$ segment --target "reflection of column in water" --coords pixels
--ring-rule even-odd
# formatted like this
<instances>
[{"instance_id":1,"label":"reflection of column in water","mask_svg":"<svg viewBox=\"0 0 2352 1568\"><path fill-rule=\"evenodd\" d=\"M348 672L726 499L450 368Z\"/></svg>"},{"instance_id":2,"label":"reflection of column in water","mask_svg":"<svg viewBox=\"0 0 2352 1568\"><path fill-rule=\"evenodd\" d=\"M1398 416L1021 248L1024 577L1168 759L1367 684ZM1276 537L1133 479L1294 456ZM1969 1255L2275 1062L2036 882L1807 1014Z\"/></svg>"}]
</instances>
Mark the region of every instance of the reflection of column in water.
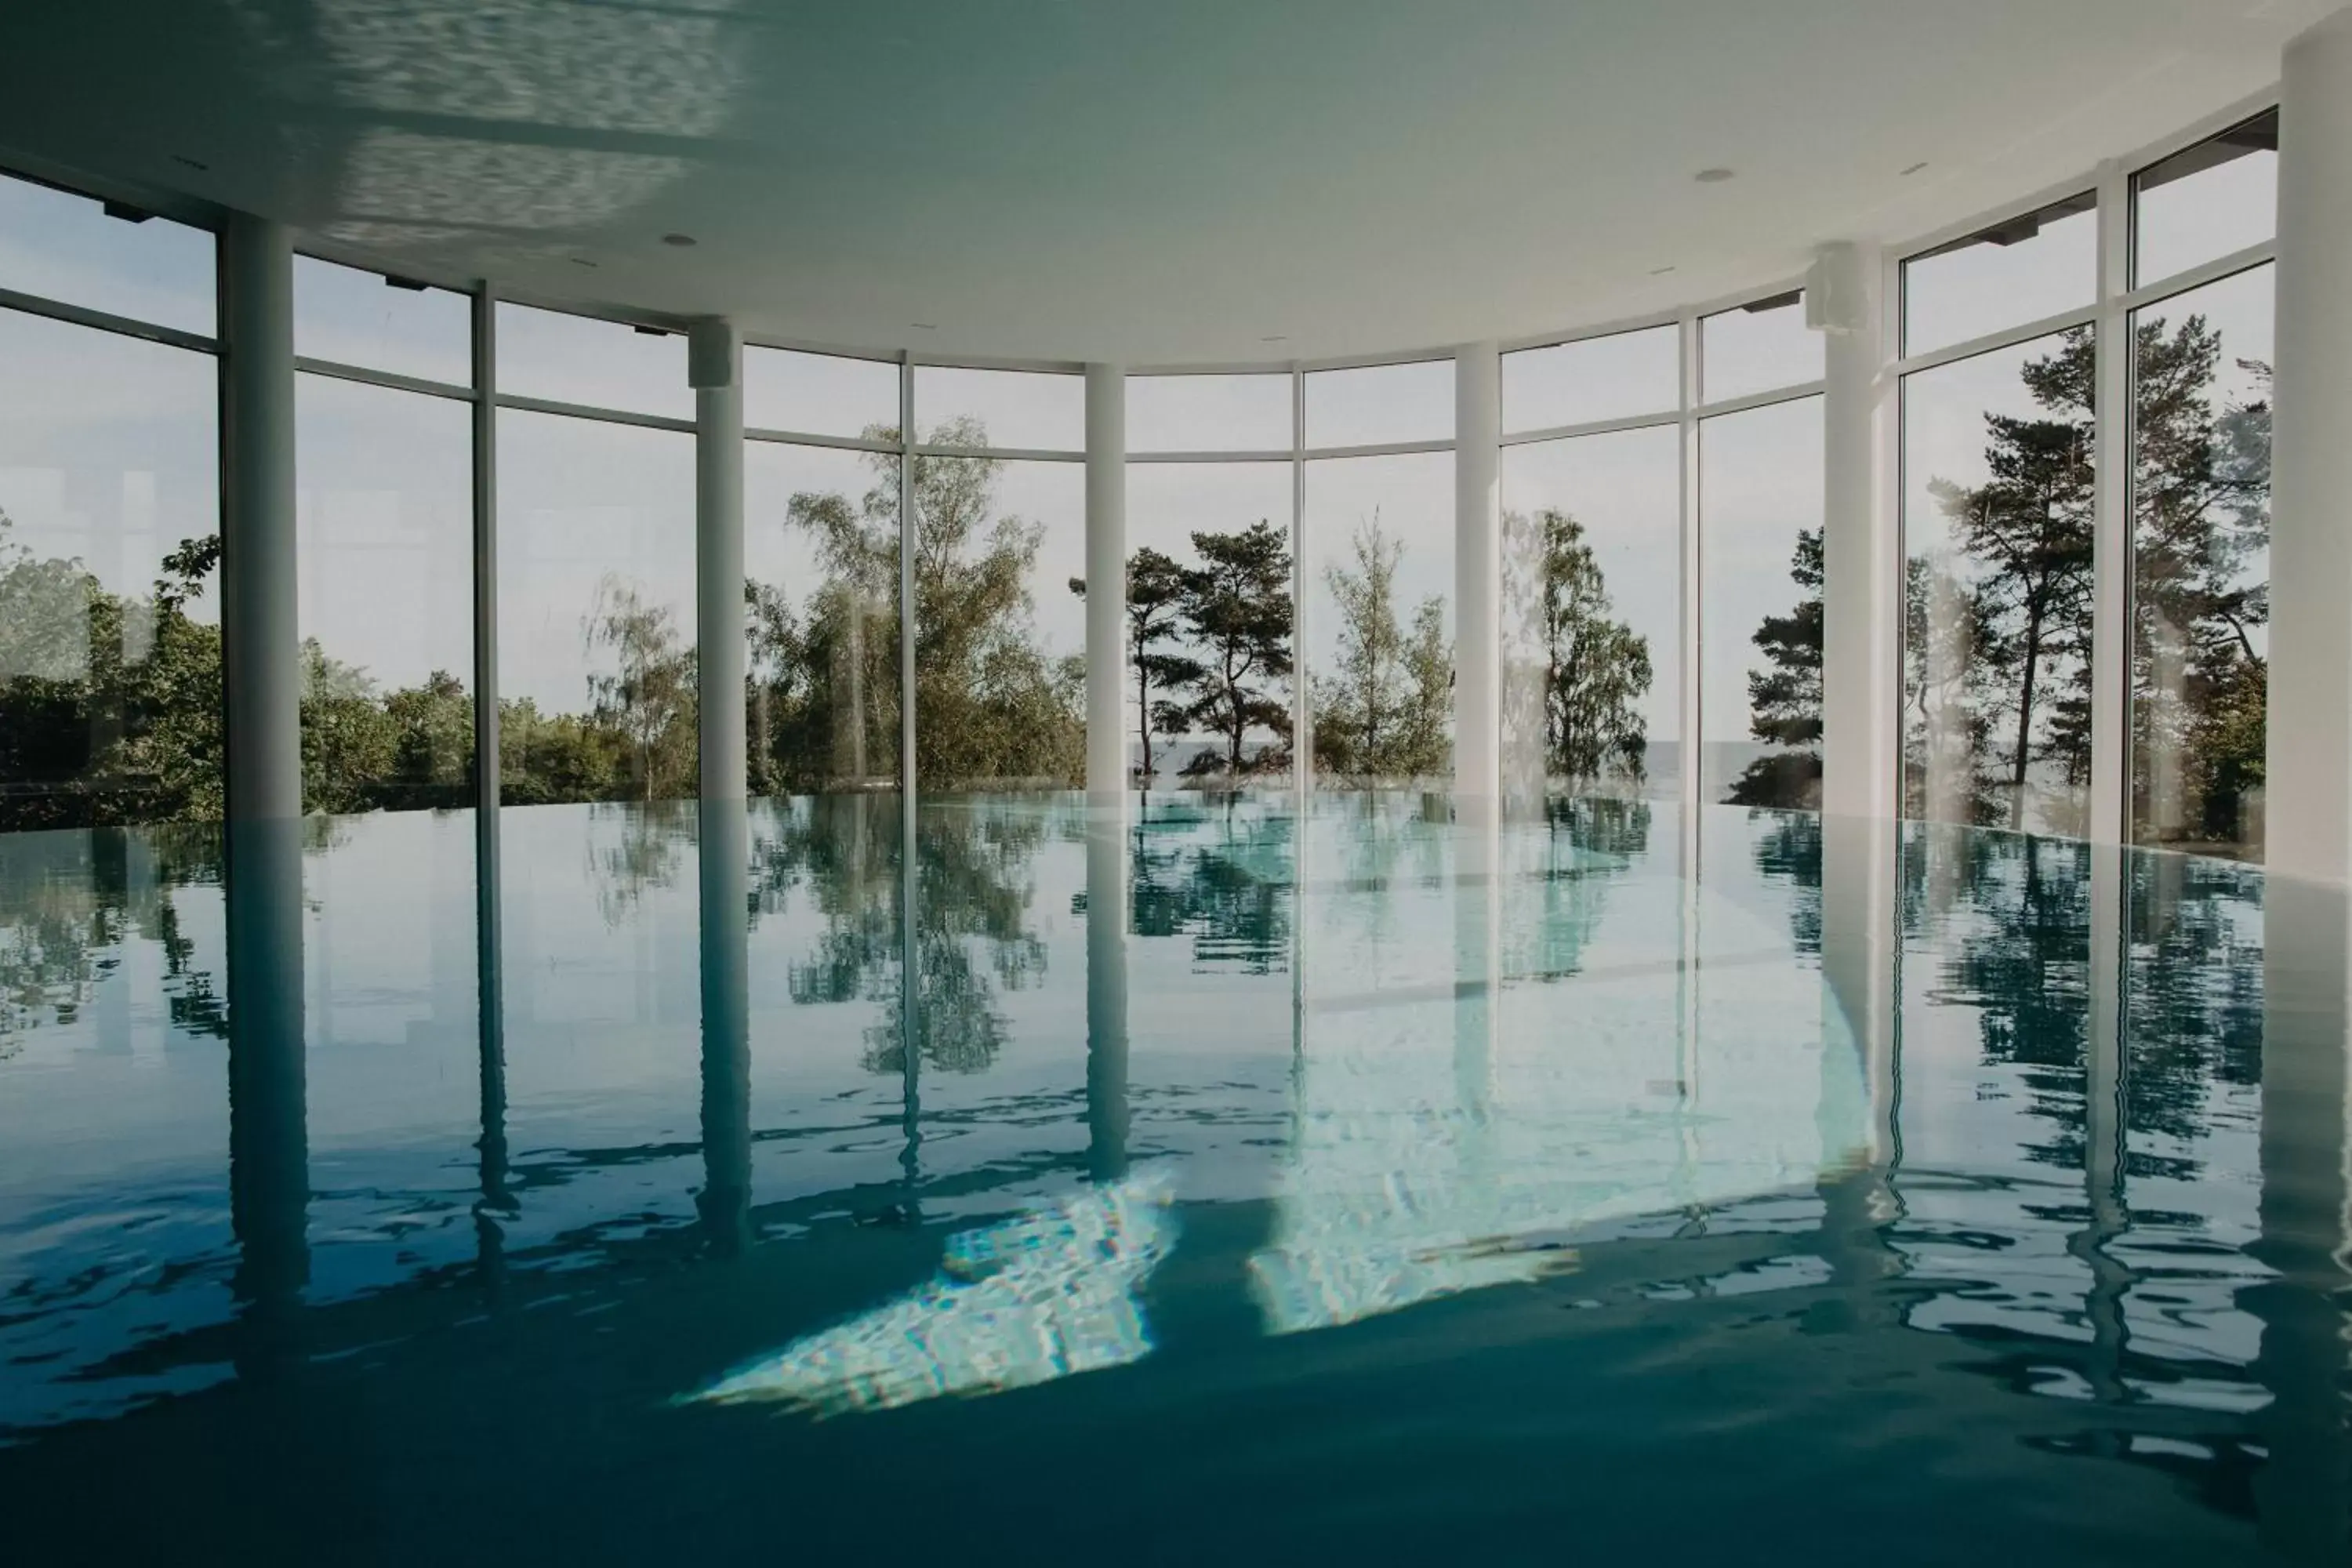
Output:
<instances>
[{"instance_id":1,"label":"reflection of column in water","mask_svg":"<svg viewBox=\"0 0 2352 1568\"><path fill-rule=\"evenodd\" d=\"M1087 1081L1090 1175L1099 1184L1125 1175L1129 1159L1129 911L1127 847L1122 807L1116 800L1090 808L1087 842Z\"/></svg>"},{"instance_id":2,"label":"reflection of column in water","mask_svg":"<svg viewBox=\"0 0 2352 1568\"><path fill-rule=\"evenodd\" d=\"M711 1247L724 1255L738 1252L748 1239L751 1177L748 1020L748 809L743 799L704 798L698 802L699 953L702 1044L700 1122L706 1179L696 1204Z\"/></svg>"},{"instance_id":3,"label":"reflection of column in water","mask_svg":"<svg viewBox=\"0 0 2352 1568\"><path fill-rule=\"evenodd\" d=\"M1825 1255L1856 1326L1888 1320L1896 1310L1878 1290L1900 1266L1885 1241L1885 1226L1901 1215L1895 1180L1900 1166L1899 1078L1895 1016L1896 842L1895 824L1882 818L1823 815L1822 896L1822 1095L1816 1115L1824 1158L1816 1193L1822 1201ZM1848 1073L1858 1071L1864 1099L1862 1126L1853 1125ZM1862 1134L1858 1162L1837 1159Z\"/></svg>"},{"instance_id":4,"label":"reflection of column in water","mask_svg":"<svg viewBox=\"0 0 2352 1568\"><path fill-rule=\"evenodd\" d=\"M922 983L919 915L920 856L915 802L911 791L902 796L898 902L900 1044L902 1062L902 1125L904 1140L901 1159L905 1191L902 1202L907 1217L913 1218L919 1210L921 1128L919 1067L922 1041L921 999Z\"/></svg>"},{"instance_id":5,"label":"reflection of column in water","mask_svg":"<svg viewBox=\"0 0 2352 1568\"><path fill-rule=\"evenodd\" d=\"M1454 890L1456 957L1454 1055L1457 1106L1475 1130L1486 1127L1491 1109L1495 1021L1501 986L1501 863L1499 811L1492 795L1462 795L1456 798L1457 820L1449 837L1455 859Z\"/></svg>"},{"instance_id":6,"label":"reflection of column in water","mask_svg":"<svg viewBox=\"0 0 2352 1568\"><path fill-rule=\"evenodd\" d=\"M502 1219L512 1218L517 1210L509 1183L509 1153L505 1123L507 1102L502 955L499 808L494 803L475 808L477 1022L480 1136L478 1148L480 1196L474 1210L479 1270L485 1289L496 1294L504 1278Z\"/></svg>"},{"instance_id":7,"label":"reflection of column in water","mask_svg":"<svg viewBox=\"0 0 2352 1568\"><path fill-rule=\"evenodd\" d=\"M304 1037L301 818L236 821L227 831L227 941L229 1005L230 1194L233 1229L241 1252L235 1287L258 1335L250 1348L264 1362L276 1359L276 1344L307 1283L307 1144Z\"/></svg>"},{"instance_id":8,"label":"reflection of column in water","mask_svg":"<svg viewBox=\"0 0 2352 1568\"><path fill-rule=\"evenodd\" d=\"M2092 1282L2084 1305L2094 1340L2088 1374L2095 1398L2119 1405L2129 1394L2121 1376L2129 1337L2123 1304L2137 1277L2111 1250L2130 1223L2125 1191L2125 1093L2127 1076L2123 919L2126 866L2119 847L2090 846L2091 911L2085 1068L2085 1185L2088 1225L2068 1237L2068 1252L2087 1266Z\"/></svg>"},{"instance_id":9,"label":"reflection of column in water","mask_svg":"<svg viewBox=\"0 0 2352 1568\"><path fill-rule=\"evenodd\" d=\"M2309 884L2273 873L2264 887L2264 1016L2261 1087L2261 1240L2251 1249L2276 1276L2243 1292L2243 1304L2264 1324L2254 1374L2273 1398L2258 1420L2269 1454L2253 1484L2264 1544L2297 1561L2342 1562L2352 1537L2346 1479L2352 1471L2352 1436L2347 1426L2347 1216L2352 1211L2352 1071L2347 1071L2347 1038L2352 1038L2352 918L2343 889Z\"/></svg>"}]
</instances>

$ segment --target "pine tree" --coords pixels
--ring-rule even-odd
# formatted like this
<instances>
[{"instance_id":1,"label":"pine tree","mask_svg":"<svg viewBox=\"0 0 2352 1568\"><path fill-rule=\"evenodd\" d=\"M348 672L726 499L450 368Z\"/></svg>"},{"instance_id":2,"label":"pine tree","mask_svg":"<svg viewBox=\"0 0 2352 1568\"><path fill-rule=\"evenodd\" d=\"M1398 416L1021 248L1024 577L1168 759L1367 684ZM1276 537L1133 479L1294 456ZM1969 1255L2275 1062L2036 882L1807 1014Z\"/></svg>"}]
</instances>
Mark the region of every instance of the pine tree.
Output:
<instances>
[{"instance_id":1,"label":"pine tree","mask_svg":"<svg viewBox=\"0 0 2352 1568\"><path fill-rule=\"evenodd\" d=\"M1727 804L1779 808L1818 807L1822 764L1824 547L1822 529L1801 531L1790 576L1807 594L1787 616L1766 616L1751 638L1771 668L1748 673L1752 739L1784 749L1751 763L1732 786Z\"/></svg>"}]
</instances>

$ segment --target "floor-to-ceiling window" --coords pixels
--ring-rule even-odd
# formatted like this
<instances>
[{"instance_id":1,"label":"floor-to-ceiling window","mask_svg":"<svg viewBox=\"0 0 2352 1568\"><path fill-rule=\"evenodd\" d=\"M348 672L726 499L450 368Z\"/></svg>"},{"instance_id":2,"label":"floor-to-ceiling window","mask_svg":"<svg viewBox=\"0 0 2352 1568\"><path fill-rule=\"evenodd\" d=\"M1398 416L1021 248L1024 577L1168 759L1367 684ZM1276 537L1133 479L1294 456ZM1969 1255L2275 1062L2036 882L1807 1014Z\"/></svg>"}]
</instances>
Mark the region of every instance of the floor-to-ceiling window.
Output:
<instances>
[{"instance_id":1,"label":"floor-to-ceiling window","mask_svg":"<svg viewBox=\"0 0 2352 1568\"><path fill-rule=\"evenodd\" d=\"M2087 192L1970 233L1907 259L1903 281L1902 514L1905 552L1902 627L1903 809L1906 817L2073 835L2087 831L2091 763L2093 557L2095 503L2096 208Z\"/></svg>"},{"instance_id":2,"label":"floor-to-ceiling window","mask_svg":"<svg viewBox=\"0 0 2352 1568\"><path fill-rule=\"evenodd\" d=\"M1448 360L1311 373L1304 378L1305 444L1300 582L1312 781L1320 789L1444 784L1451 779L1454 623L1454 366ZM1407 448L1335 457L1332 451L1370 447Z\"/></svg>"},{"instance_id":3,"label":"floor-to-ceiling window","mask_svg":"<svg viewBox=\"0 0 2352 1568\"><path fill-rule=\"evenodd\" d=\"M746 426L759 434L746 448L745 559L751 647L747 722L749 788L758 796L896 788L899 743L899 365L890 363L749 346L743 360Z\"/></svg>"},{"instance_id":4,"label":"floor-to-ceiling window","mask_svg":"<svg viewBox=\"0 0 2352 1568\"><path fill-rule=\"evenodd\" d=\"M1074 374L923 366L915 369L913 388L918 454L912 465L914 670L917 788L925 792L1078 785L1084 776L1084 383Z\"/></svg>"},{"instance_id":5,"label":"floor-to-ceiling window","mask_svg":"<svg viewBox=\"0 0 2352 1568\"><path fill-rule=\"evenodd\" d=\"M677 798L694 794L697 761L694 435L682 338L503 303L499 304L498 518L501 798L509 804Z\"/></svg>"},{"instance_id":6,"label":"floor-to-ceiling window","mask_svg":"<svg viewBox=\"0 0 2352 1568\"><path fill-rule=\"evenodd\" d=\"M2140 304L2132 315L2131 834L2134 841L2261 860L2266 726L2271 391L2274 281L2266 249L2275 232L2277 114L2273 110L2144 169L2133 182L2135 289L2178 289Z\"/></svg>"},{"instance_id":7,"label":"floor-to-ceiling window","mask_svg":"<svg viewBox=\"0 0 2352 1568\"><path fill-rule=\"evenodd\" d=\"M1791 290L1701 318L1702 417L1698 423L1699 695L1699 798L1703 803L1816 810L1820 805L1823 606L1823 398L1817 393L1790 396L1783 390L1817 384L1822 374L1822 336L1806 327L1801 292Z\"/></svg>"},{"instance_id":8,"label":"floor-to-ceiling window","mask_svg":"<svg viewBox=\"0 0 2352 1568\"><path fill-rule=\"evenodd\" d=\"M303 791L306 809L333 813L472 805L474 549L470 299L302 257L295 259L295 348L305 367L297 378L298 582L302 647ZM442 391L365 379L372 375L404 377Z\"/></svg>"},{"instance_id":9,"label":"floor-to-ceiling window","mask_svg":"<svg viewBox=\"0 0 2352 1568\"><path fill-rule=\"evenodd\" d=\"M219 818L223 806L216 365L212 348L215 256L212 235L131 209L0 176L0 288L25 298L0 320L0 829Z\"/></svg>"},{"instance_id":10,"label":"floor-to-ceiling window","mask_svg":"<svg viewBox=\"0 0 2352 1568\"><path fill-rule=\"evenodd\" d=\"M1684 765L1680 687L1683 660L1683 458L1679 417L1683 400L1680 327L1668 325L1507 353L1502 359L1502 524L1503 751L1506 790L1527 800L1557 794L1675 799Z\"/></svg>"},{"instance_id":11,"label":"floor-to-ceiling window","mask_svg":"<svg viewBox=\"0 0 2352 1568\"><path fill-rule=\"evenodd\" d=\"M1141 789L1254 787L1289 781L1295 752L1294 381L1288 374L1137 376L1128 381L1126 636L1129 690L1123 706L1130 775Z\"/></svg>"}]
</instances>

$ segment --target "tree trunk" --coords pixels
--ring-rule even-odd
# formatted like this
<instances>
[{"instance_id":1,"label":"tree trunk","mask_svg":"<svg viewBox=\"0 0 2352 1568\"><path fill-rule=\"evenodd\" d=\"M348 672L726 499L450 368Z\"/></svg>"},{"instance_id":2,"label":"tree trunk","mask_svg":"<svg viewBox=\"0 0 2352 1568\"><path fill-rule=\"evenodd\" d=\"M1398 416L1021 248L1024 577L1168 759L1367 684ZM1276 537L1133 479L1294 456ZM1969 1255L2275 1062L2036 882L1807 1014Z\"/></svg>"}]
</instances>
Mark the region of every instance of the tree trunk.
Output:
<instances>
[{"instance_id":1,"label":"tree trunk","mask_svg":"<svg viewBox=\"0 0 2352 1568\"><path fill-rule=\"evenodd\" d=\"M2038 601L2030 607L2024 647L2025 662L2021 693L2019 723L2012 765L2012 795L2010 824L2013 831L2022 829L2025 786L2030 755L2031 727L2038 670L2039 639L2042 618L2042 610Z\"/></svg>"}]
</instances>

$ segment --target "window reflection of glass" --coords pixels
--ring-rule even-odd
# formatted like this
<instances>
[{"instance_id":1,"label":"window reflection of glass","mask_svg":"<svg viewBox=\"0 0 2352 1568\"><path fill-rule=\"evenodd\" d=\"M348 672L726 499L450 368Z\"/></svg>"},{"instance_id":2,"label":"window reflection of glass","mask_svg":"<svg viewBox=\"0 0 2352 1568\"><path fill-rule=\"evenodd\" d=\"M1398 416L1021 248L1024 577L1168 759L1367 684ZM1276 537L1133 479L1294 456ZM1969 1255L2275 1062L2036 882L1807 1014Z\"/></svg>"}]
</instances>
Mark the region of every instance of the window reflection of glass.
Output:
<instances>
[{"instance_id":1,"label":"window reflection of glass","mask_svg":"<svg viewBox=\"0 0 2352 1568\"><path fill-rule=\"evenodd\" d=\"M2267 640L2271 400L2274 272L2267 265L2146 308L2134 318L2133 831L2136 841L2262 859Z\"/></svg>"},{"instance_id":2,"label":"window reflection of glass","mask_svg":"<svg viewBox=\"0 0 2352 1568\"><path fill-rule=\"evenodd\" d=\"M0 288L207 336L215 332L215 242L212 233L123 207L111 208L102 201L0 174Z\"/></svg>"},{"instance_id":3,"label":"window reflection of glass","mask_svg":"<svg viewBox=\"0 0 2352 1568\"><path fill-rule=\"evenodd\" d=\"M1502 411L1506 432L1527 432L1676 410L1680 401L1679 328L1668 325L1507 353L1502 356Z\"/></svg>"},{"instance_id":4,"label":"window reflection of glass","mask_svg":"<svg viewBox=\"0 0 2352 1568\"><path fill-rule=\"evenodd\" d=\"M1448 452L1314 461L1306 468L1305 574L1315 782L1321 787L1349 789L1443 784L1450 777L1454 668L1454 458Z\"/></svg>"},{"instance_id":5,"label":"window reflection of glass","mask_svg":"<svg viewBox=\"0 0 2352 1568\"><path fill-rule=\"evenodd\" d=\"M306 809L333 813L468 805L473 756L472 627L471 405L454 400L304 374L297 378L298 563L303 665L304 792Z\"/></svg>"},{"instance_id":6,"label":"window reflection of glass","mask_svg":"<svg viewBox=\"0 0 2352 1568\"><path fill-rule=\"evenodd\" d=\"M1127 384L1127 439L1129 452L1185 452L1283 451L1292 447L1292 380L1287 374L1173 374L1129 377Z\"/></svg>"},{"instance_id":7,"label":"window reflection of glass","mask_svg":"<svg viewBox=\"0 0 2352 1568\"><path fill-rule=\"evenodd\" d=\"M1084 377L1069 374L917 365L914 374L915 409L926 442L948 446L1019 450L1083 452L1085 445Z\"/></svg>"},{"instance_id":8,"label":"window reflection of glass","mask_svg":"<svg viewBox=\"0 0 2352 1568\"><path fill-rule=\"evenodd\" d=\"M212 356L7 310L0 313L0 829L219 818L222 808L215 362Z\"/></svg>"},{"instance_id":9,"label":"window reflection of glass","mask_svg":"<svg viewBox=\"0 0 2352 1568\"><path fill-rule=\"evenodd\" d=\"M899 416L899 366L892 363L746 345L742 357L744 423L756 429L852 437L879 433L894 437Z\"/></svg>"},{"instance_id":10,"label":"window reflection of glass","mask_svg":"<svg viewBox=\"0 0 2352 1568\"><path fill-rule=\"evenodd\" d=\"M1825 374L1823 335L1806 325L1803 292L1800 289L1702 318L1700 323L1703 399L1710 404L1819 380Z\"/></svg>"},{"instance_id":11,"label":"window reflection of glass","mask_svg":"<svg viewBox=\"0 0 2352 1568\"><path fill-rule=\"evenodd\" d=\"M1811 397L1706 420L1700 426L1701 797L1705 802L1814 810L1820 806L1822 626L1823 401Z\"/></svg>"},{"instance_id":12,"label":"window reflection of glass","mask_svg":"<svg viewBox=\"0 0 2352 1568\"><path fill-rule=\"evenodd\" d=\"M1076 786L1085 782L1084 630L1084 466L1077 463L926 456L914 464L917 542L914 575L917 782L922 791Z\"/></svg>"},{"instance_id":13,"label":"window reflection of glass","mask_svg":"<svg viewBox=\"0 0 2352 1568\"><path fill-rule=\"evenodd\" d=\"M626 324L499 302L496 314L498 391L504 394L656 416L692 419L696 409L688 377L686 339L677 334L651 334Z\"/></svg>"},{"instance_id":14,"label":"window reflection of glass","mask_svg":"<svg viewBox=\"0 0 2352 1568\"><path fill-rule=\"evenodd\" d=\"M1904 384L1904 536L1906 549L1903 697L1905 815L1929 820L2074 835L2085 830L2090 756L2094 338L2084 327L1911 375Z\"/></svg>"},{"instance_id":15,"label":"window reflection of glass","mask_svg":"<svg viewBox=\"0 0 2352 1568\"><path fill-rule=\"evenodd\" d=\"M2134 284L2154 282L2273 237L2276 232L2278 114L2273 110L2232 128L2142 171L2134 178Z\"/></svg>"},{"instance_id":16,"label":"window reflection of glass","mask_svg":"<svg viewBox=\"0 0 2352 1568\"><path fill-rule=\"evenodd\" d=\"M745 555L751 629L748 784L752 795L775 795L895 788L898 780L899 698L898 456L753 440L746 447Z\"/></svg>"},{"instance_id":17,"label":"window reflection of glass","mask_svg":"<svg viewBox=\"0 0 2352 1568\"><path fill-rule=\"evenodd\" d=\"M1679 728L1680 440L1677 426L1667 426L1505 447L1502 454L1504 699L1503 748L1507 788L1524 799L1557 793L1673 799L1681 765Z\"/></svg>"},{"instance_id":18,"label":"window reflection of glass","mask_svg":"<svg viewBox=\"0 0 2352 1568\"><path fill-rule=\"evenodd\" d=\"M511 805L591 800L651 800L691 795L695 782L695 465L692 436L614 423L508 409L499 415L499 645L502 798Z\"/></svg>"},{"instance_id":19,"label":"window reflection of glass","mask_svg":"<svg viewBox=\"0 0 2352 1568\"><path fill-rule=\"evenodd\" d=\"M1287 462L1134 464L1128 468L1128 679L1125 710L1130 769L1150 788L1269 786L1288 783L1293 694L1291 533L1292 469Z\"/></svg>"},{"instance_id":20,"label":"window reflection of glass","mask_svg":"<svg viewBox=\"0 0 2352 1568\"><path fill-rule=\"evenodd\" d=\"M471 300L465 295L446 289L394 284L381 275L298 255L294 260L294 332L297 355L462 386L472 385Z\"/></svg>"},{"instance_id":21,"label":"window reflection of glass","mask_svg":"<svg viewBox=\"0 0 2352 1568\"><path fill-rule=\"evenodd\" d=\"M1304 377L1305 446L1324 448L1451 439L1454 430L1454 366L1450 359L1310 373Z\"/></svg>"},{"instance_id":22,"label":"window reflection of glass","mask_svg":"<svg viewBox=\"0 0 2352 1568\"><path fill-rule=\"evenodd\" d=\"M2096 227L2095 194L2086 192L1991 226L1909 258L1903 267L1904 353L1916 355L2092 304L2096 293Z\"/></svg>"}]
</instances>

